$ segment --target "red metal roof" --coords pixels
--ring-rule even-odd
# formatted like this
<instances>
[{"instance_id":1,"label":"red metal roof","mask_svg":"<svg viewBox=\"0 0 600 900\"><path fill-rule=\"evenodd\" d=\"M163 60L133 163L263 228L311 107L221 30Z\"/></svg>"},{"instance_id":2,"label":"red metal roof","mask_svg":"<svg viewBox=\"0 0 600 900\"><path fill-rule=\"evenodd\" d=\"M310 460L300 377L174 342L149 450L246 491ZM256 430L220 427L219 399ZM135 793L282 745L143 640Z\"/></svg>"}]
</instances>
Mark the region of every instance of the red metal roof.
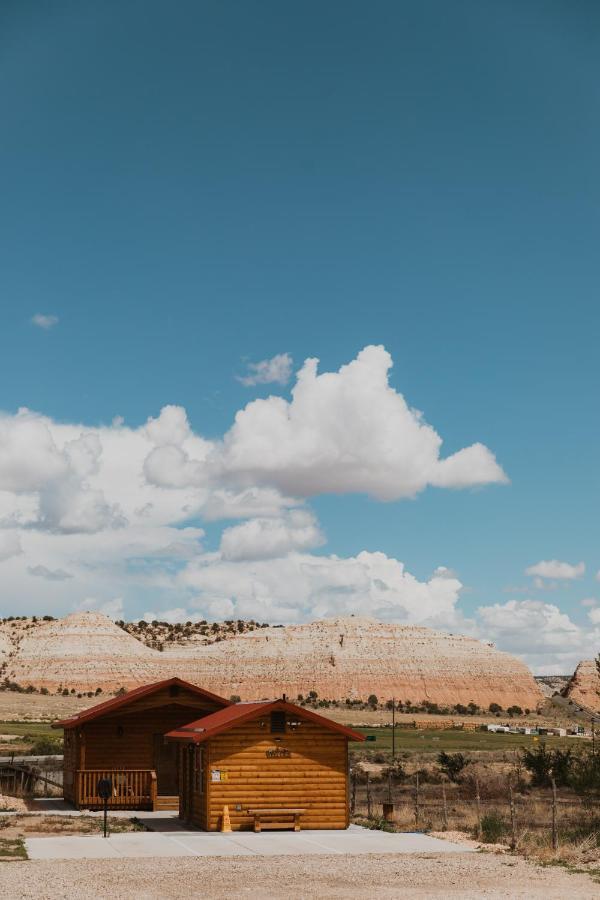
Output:
<instances>
[{"instance_id":1,"label":"red metal roof","mask_svg":"<svg viewBox=\"0 0 600 900\"><path fill-rule=\"evenodd\" d=\"M100 717L107 713L112 713L136 700L170 686L177 685L186 689L208 700L219 704L224 707L230 707L232 702L177 677L173 677L162 681L138 687L123 694L84 710L74 716L52 723L53 728L65 728L74 727L80 724Z\"/></svg>"},{"instance_id":2,"label":"red metal roof","mask_svg":"<svg viewBox=\"0 0 600 900\"><path fill-rule=\"evenodd\" d=\"M234 726L275 710L282 710L301 718L308 719L332 731L337 732L354 741L364 741L364 735L305 708L281 699L280 700L238 703L212 713L187 725L169 732L165 736L170 739L198 743L203 742Z\"/></svg>"}]
</instances>

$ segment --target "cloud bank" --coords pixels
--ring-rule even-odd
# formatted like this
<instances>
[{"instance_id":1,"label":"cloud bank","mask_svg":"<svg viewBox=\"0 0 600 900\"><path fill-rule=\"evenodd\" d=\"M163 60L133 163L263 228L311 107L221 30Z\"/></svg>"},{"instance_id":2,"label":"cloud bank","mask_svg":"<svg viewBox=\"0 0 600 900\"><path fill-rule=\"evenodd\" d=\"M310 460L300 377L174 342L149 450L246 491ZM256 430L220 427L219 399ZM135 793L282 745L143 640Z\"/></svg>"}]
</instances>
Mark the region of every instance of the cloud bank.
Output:
<instances>
[{"instance_id":1,"label":"cloud bank","mask_svg":"<svg viewBox=\"0 0 600 900\"><path fill-rule=\"evenodd\" d=\"M209 439L194 431L182 406L167 406L140 427L130 428L118 417L104 427L58 422L24 408L13 415L0 414L0 567L7 615L26 602L28 611L61 614L77 608L102 609L112 614L170 619L249 617L274 623L301 621L323 616L366 614L388 621L424 624L477 635L532 658L531 641L523 638L526 628L540 635L540 654L549 653L553 665L566 664L559 635L573 654L582 632L555 606L529 600L481 607L473 618L465 618L460 609L461 581L450 567L440 564L426 581L412 575L401 560L366 548L347 558L325 552L326 538L309 501L322 494L361 493L386 503L411 498L428 488L457 490L507 482L507 477L491 450L479 441L444 457L441 436L388 382L392 359L383 347L369 346L336 372L319 373L317 360L309 358L299 370L289 399L275 395L252 401L238 411L231 426L219 440ZM551 561L530 568L537 577L576 578L582 567ZM270 378L278 369L255 369L250 377ZM211 522L209 543L203 524Z\"/></svg>"}]
</instances>

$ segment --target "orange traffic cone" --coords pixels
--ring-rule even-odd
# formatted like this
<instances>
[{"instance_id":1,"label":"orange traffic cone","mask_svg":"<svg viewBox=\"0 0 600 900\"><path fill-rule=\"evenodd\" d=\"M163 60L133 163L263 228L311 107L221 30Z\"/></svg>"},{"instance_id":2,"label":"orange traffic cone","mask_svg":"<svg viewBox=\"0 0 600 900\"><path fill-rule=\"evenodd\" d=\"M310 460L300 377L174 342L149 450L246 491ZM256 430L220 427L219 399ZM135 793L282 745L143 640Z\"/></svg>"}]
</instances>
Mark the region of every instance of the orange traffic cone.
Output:
<instances>
[{"instance_id":1,"label":"orange traffic cone","mask_svg":"<svg viewBox=\"0 0 600 900\"><path fill-rule=\"evenodd\" d=\"M221 832L231 832L232 830L230 820L228 805L223 806L223 811L221 823Z\"/></svg>"}]
</instances>

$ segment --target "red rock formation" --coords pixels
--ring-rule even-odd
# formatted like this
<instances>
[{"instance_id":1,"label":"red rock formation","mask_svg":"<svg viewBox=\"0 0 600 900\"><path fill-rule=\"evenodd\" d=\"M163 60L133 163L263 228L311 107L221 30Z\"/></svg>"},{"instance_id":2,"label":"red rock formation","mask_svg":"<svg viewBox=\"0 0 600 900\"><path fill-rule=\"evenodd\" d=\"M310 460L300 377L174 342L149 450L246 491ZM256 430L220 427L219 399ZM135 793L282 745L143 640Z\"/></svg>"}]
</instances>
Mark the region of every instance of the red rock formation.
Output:
<instances>
[{"instance_id":1,"label":"red rock formation","mask_svg":"<svg viewBox=\"0 0 600 900\"><path fill-rule=\"evenodd\" d=\"M176 674L225 696L239 695L244 699L271 697L285 693L293 699L314 689L320 697L329 699L366 698L373 693L382 701L392 697L417 703L426 700L443 705L474 703L485 709L493 702L505 708L514 704L534 710L543 697L529 669L519 660L475 639L438 632L422 627L385 624L364 618L329 619L302 625L263 629L214 644L160 652L146 647L99 613L78 613L55 622L45 623L24 632L14 655L8 660L5 675L23 685L45 686L53 692L60 686L85 692L101 687L104 693Z\"/></svg>"},{"instance_id":2,"label":"red rock formation","mask_svg":"<svg viewBox=\"0 0 600 900\"><path fill-rule=\"evenodd\" d=\"M583 660L578 666L569 684L566 692L566 696L576 702L589 709L600 711L600 679L594 660Z\"/></svg>"}]
</instances>

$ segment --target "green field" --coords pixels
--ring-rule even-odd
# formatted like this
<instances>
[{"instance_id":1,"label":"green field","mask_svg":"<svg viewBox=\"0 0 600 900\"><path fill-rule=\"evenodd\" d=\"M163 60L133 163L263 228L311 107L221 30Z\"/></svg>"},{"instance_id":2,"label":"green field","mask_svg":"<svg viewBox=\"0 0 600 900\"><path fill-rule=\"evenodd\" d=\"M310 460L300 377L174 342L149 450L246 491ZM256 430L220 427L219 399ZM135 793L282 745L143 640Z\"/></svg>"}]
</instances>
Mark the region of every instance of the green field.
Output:
<instances>
[{"instance_id":1,"label":"green field","mask_svg":"<svg viewBox=\"0 0 600 900\"><path fill-rule=\"evenodd\" d=\"M485 752L496 751L500 752L524 748L532 748L545 741L549 747L565 748L570 747L575 749L588 744L579 739L550 736L541 736L473 731L463 731L458 729L446 730L425 730L397 728L395 744L397 754L426 752L433 753L443 750L453 752ZM363 728L359 727L354 730L369 736L375 736L375 741L356 742L349 744L352 750L362 752L371 752L392 751L392 728Z\"/></svg>"},{"instance_id":2,"label":"green field","mask_svg":"<svg viewBox=\"0 0 600 900\"><path fill-rule=\"evenodd\" d=\"M0 734L25 736L24 735L34 736L36 739L46 736L50 736L57 739L62 738L62 730L53 729L49 723L39 722L0 722Z\"/></svg>"}]
</instances>

